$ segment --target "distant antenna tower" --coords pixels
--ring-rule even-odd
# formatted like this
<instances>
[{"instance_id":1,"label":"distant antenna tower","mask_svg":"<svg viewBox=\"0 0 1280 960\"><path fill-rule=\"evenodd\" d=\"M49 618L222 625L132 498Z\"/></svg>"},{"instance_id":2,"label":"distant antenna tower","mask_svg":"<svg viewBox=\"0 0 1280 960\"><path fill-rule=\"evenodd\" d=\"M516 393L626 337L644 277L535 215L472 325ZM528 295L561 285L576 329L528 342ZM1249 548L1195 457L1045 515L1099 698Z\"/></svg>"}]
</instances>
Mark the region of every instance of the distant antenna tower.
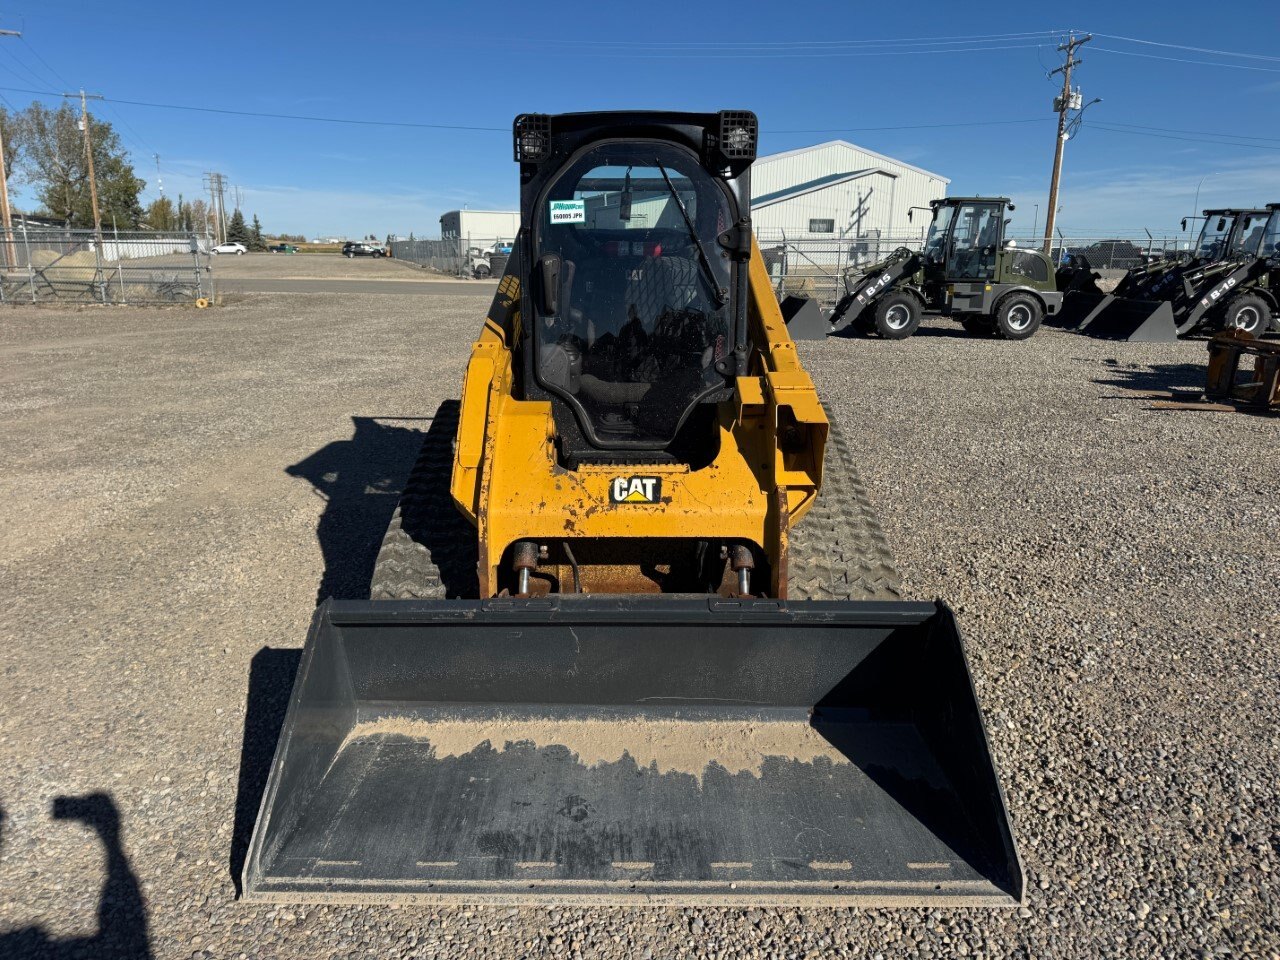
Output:
<instances>
[{"instance_id":1,"label":"distant antenna tower","mask_svg":"<svg viewBox=\"0 0 1280 960\"><path fill-rule=\"evenodd\" d=\"M157 172L157 185L160 196L163 197L163 184L160 169L160 157L158 153L154 153L153 156L155 161Z\"/></svg>"}]
</instances>

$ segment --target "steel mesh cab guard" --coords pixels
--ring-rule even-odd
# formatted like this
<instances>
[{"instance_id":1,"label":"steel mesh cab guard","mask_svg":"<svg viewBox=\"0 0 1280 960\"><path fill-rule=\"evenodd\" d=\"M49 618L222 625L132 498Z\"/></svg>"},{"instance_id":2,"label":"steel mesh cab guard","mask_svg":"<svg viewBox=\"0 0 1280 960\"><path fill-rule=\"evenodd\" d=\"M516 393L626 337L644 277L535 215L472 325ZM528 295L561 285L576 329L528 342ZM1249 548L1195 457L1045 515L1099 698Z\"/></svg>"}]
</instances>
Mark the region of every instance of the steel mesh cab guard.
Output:
<instances>
[{"instance_id":1,"label":"steel mesh cab guard","mask_svg":"<svg viewBox=\"0 0 1280 960\"><path fill-rule=\"evenodd\" d=\"M246 862L243 886L247 899L305 901L788 903L1014 905L1023 897L1023 877L954 617L943 604L673 598L669 596L470 601L327 602L316 610Z\"/></svg>"}]
</instances>

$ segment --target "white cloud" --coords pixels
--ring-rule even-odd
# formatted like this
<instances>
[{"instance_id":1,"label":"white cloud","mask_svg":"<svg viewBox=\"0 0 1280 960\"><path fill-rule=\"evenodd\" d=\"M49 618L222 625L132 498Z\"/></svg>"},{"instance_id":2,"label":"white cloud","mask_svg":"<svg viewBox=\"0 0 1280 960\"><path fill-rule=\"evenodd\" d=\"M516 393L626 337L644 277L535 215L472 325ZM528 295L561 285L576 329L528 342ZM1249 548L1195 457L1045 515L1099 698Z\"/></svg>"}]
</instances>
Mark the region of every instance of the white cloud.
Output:
<instances>
[{"instance_id":1,"label":"white cloud","mask_svg":"<svg viewBox=\"0 0 1280 960\"><path fill-rule=\"evenodd\" d=\"M1280 200L1280 158L1223 158L1218 155L1191 169L1154 162L1143 168L1108 168L1064 173L1057 227L1066 235L1093 235L1123 230L1141 235L1143 227L1158 235L1178 233L1180 218L1196 213L1196 190L1200 186L1198 207L1259 205ZM1040 203L1040 225L1044 223L1046 186L1039 191L1031 190L1013 199L1020 202L1018 224L1029 227L1032 204Z\"/></svg>"}]
</instances>

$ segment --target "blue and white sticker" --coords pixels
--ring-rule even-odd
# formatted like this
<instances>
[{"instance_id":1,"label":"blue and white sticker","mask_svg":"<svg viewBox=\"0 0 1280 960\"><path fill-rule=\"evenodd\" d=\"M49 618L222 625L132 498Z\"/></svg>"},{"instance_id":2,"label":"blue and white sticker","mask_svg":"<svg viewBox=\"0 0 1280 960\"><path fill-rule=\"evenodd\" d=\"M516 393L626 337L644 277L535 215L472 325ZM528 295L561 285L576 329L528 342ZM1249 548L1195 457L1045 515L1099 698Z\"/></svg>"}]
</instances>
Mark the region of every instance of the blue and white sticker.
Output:
<instances>
[{"instance_id":1,"label":"blue and white sticker","mask_svg":"<svg viewBox=\"0 0 1280 960\"><path fill-rule=\"evenodd\" d=\"M579 199L577 200L553 200L549 201L550 213L550 222L554 224L577 223L585 223L585 200Z\"/></svg>"}]
</instances>

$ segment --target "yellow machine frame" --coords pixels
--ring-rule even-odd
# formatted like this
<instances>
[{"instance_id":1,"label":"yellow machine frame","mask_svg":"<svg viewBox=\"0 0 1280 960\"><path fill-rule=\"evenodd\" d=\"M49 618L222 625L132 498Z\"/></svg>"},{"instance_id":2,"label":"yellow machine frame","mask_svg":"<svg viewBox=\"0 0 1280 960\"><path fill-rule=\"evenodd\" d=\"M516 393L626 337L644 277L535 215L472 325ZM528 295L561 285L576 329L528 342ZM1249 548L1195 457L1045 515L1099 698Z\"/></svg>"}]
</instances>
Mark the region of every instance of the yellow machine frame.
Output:
<instances>
[{"instance_id":1,"label":"yellow machine frame","mask_svg":"<svg viewBox=\"0 0 1280 960\"><path fill-rule=\"evenodd\" d=\"M456 505L478 526L480 596L498 593L498 565L506 549L517 540L702 538L753 543L770 559L772 597L786 597L787 529L802 517L814 501L820 486L828 422L811 379L799 362L754 240L749 270L750 375L736 378L733 400L720 404L719 419L722 441L717 457L706 467L647 464L637 470L663 479L660 503L610 503L609 484L628 468L618 465L584 465L568 471L557 463L551 402L514 399L512 352L499 318L488 317L472 351L465 375L451 487ZM497 299L513 308L512 329L519 331L519 279L511 273L503 278ZM637 571L627 581L627 590L652 591L652 584Z\"/></svg>"}]
</instances>

